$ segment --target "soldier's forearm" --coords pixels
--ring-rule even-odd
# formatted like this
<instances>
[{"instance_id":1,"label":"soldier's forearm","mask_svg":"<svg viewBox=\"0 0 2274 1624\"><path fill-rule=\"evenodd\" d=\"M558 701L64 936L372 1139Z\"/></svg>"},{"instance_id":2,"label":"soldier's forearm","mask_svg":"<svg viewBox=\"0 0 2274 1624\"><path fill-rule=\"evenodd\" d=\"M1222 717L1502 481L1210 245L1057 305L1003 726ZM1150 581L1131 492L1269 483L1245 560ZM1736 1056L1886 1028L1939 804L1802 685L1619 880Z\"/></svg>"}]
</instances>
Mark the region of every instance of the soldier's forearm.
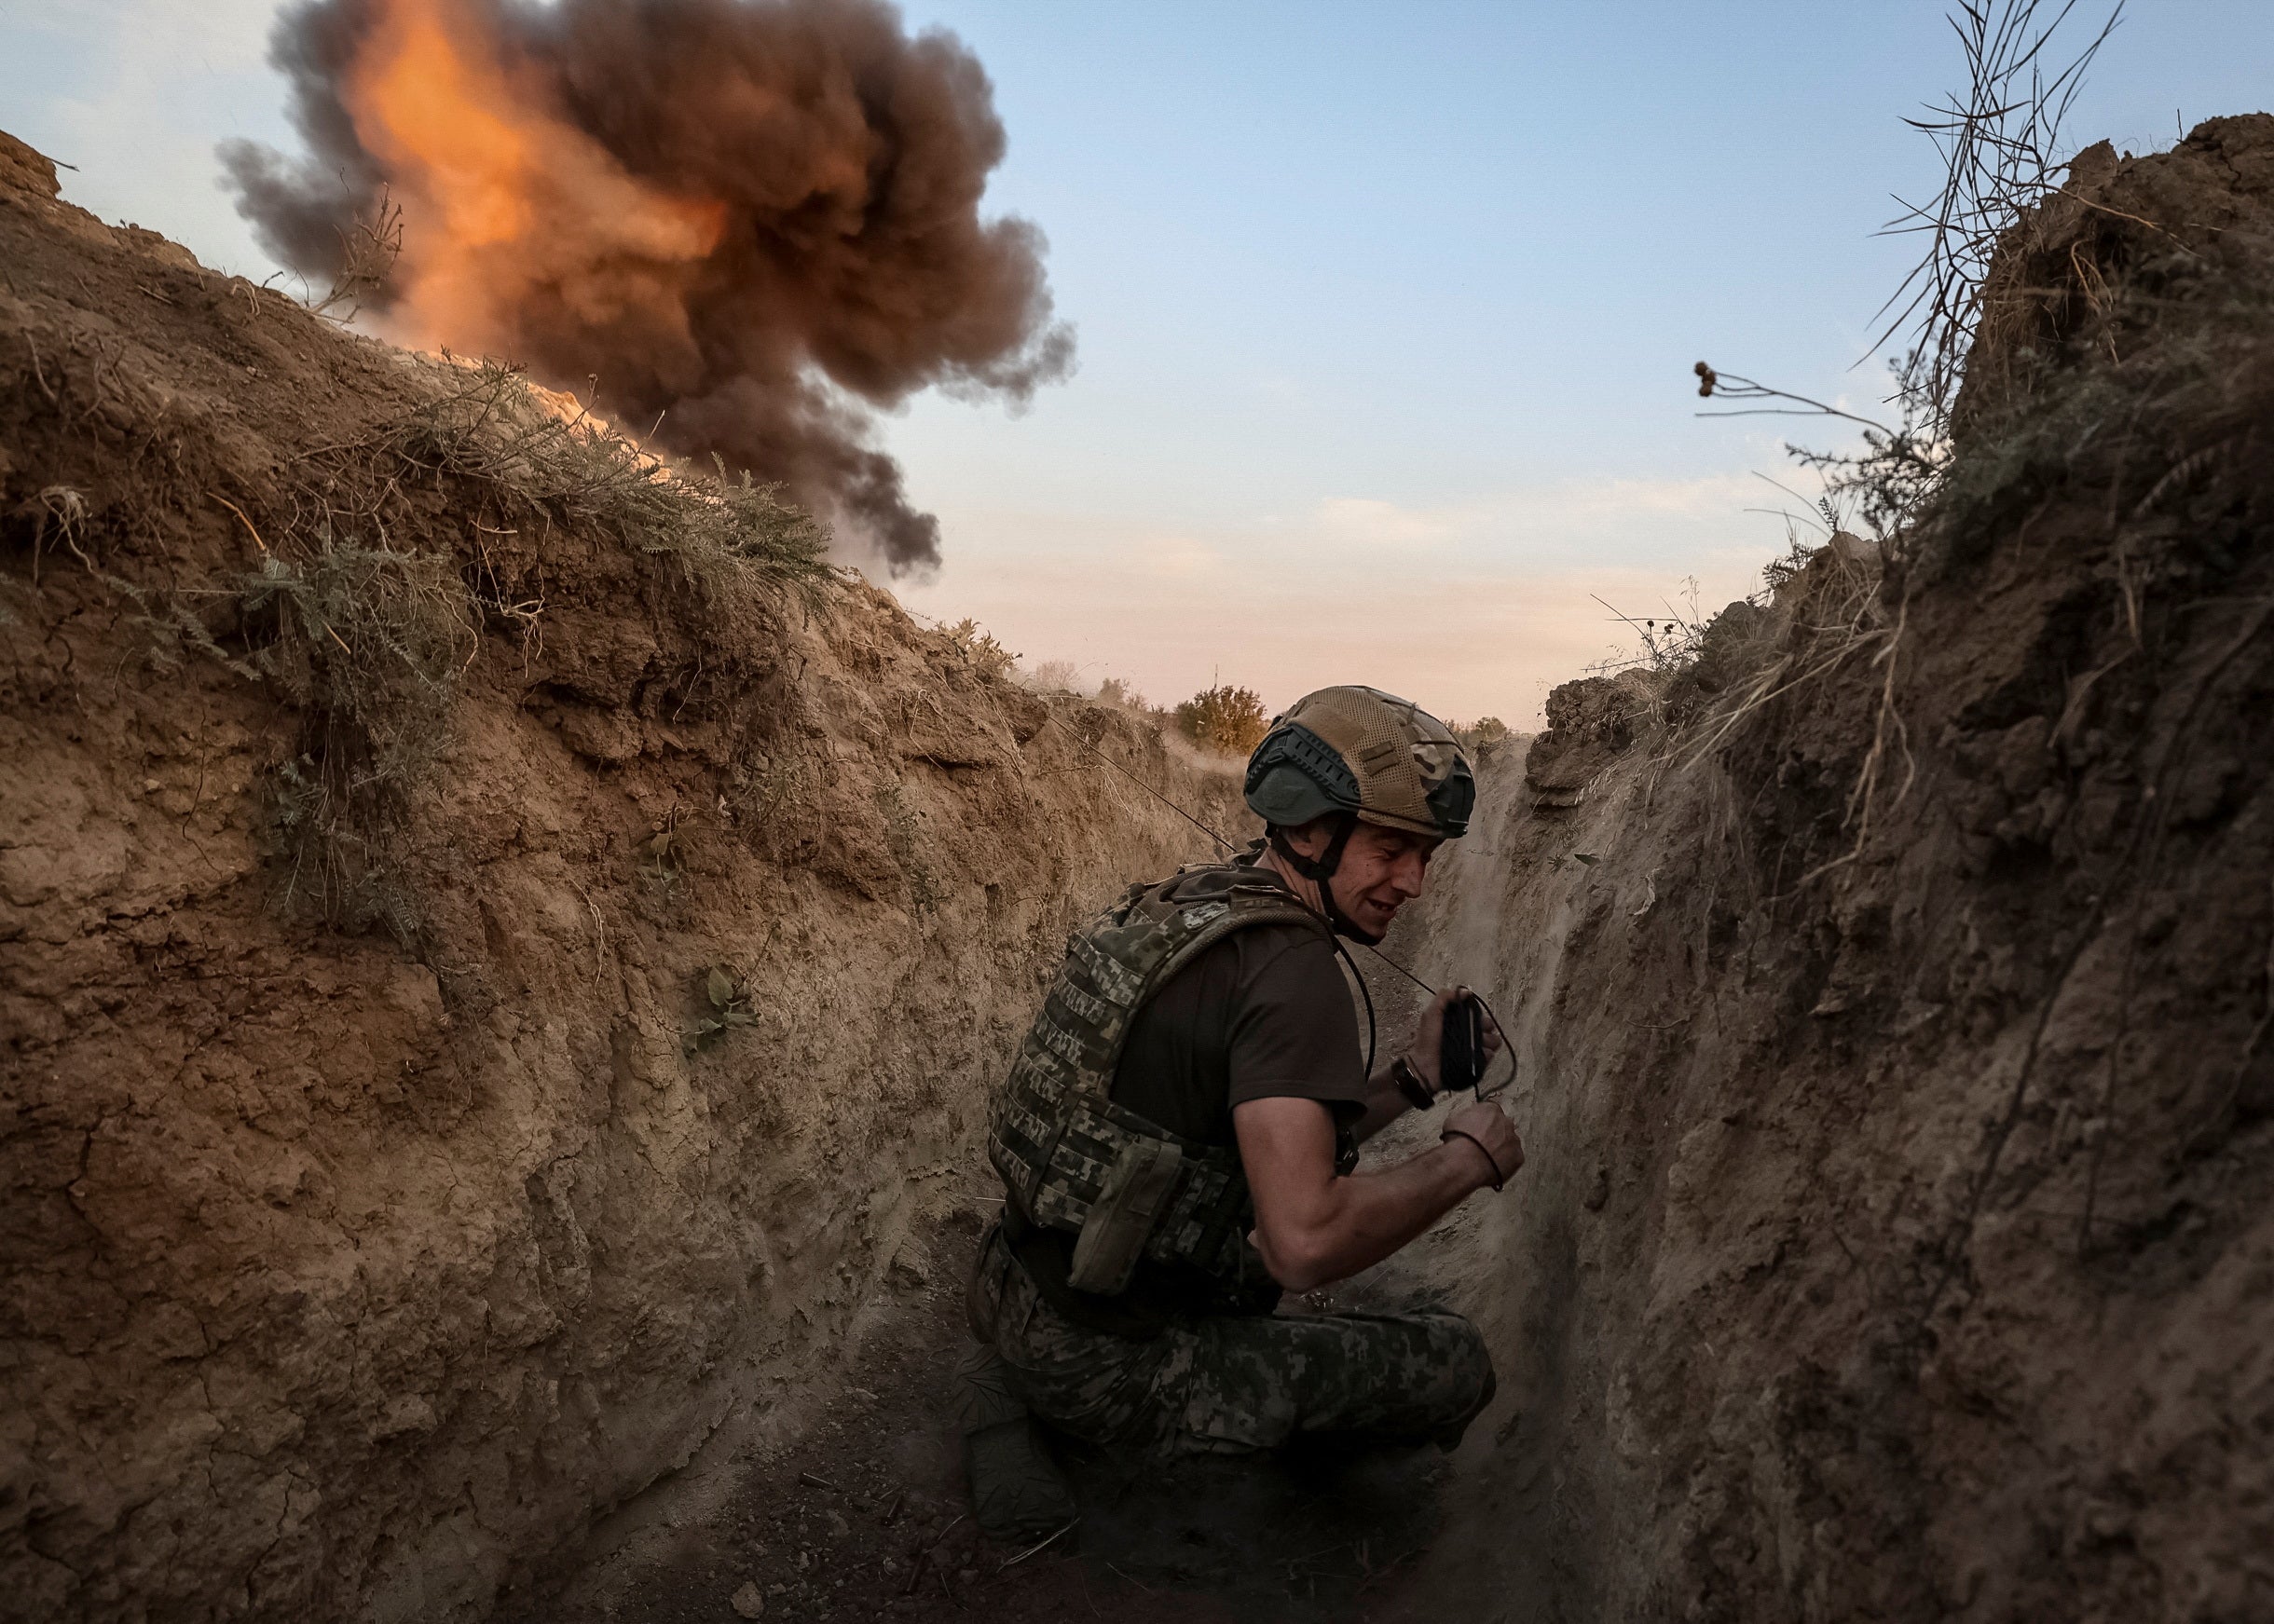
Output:
<instances>
[{"instance_id":1,"label":"soldier's forearm","mask_svg":"<svg viewBox=\"0 0 2274 1624\"><path fill-rule=\"evenodd\" d=\"M1357 1174L1338 1181L1347 1192L1347 1208L1325 1252L1326 1280L1342 1279L1377 1262L1412 1242L1480 1186L1479 1159L1470 1145L1457 1141L1437 1145L1381 1172Z\"/></svg>"},{"instance_id":2,"label":"soldier's forearm","mask_svg":"<svg viewBox=\"0 0 2274 1624\"><path fill-rule=\"evenodd\" d=\"M1489 1178L1476 1148L1459 1140L1441 1144L1384 1171L1337 1178L1332 1175L1332 1117L1314 1101L1270 1099L1237 1107L1235 1124L1257 1212L1256 1244L1274 1278L1289 1290L1306 1290L1359 1272L1405 1246Z\"/></svg>"}]
</instances>

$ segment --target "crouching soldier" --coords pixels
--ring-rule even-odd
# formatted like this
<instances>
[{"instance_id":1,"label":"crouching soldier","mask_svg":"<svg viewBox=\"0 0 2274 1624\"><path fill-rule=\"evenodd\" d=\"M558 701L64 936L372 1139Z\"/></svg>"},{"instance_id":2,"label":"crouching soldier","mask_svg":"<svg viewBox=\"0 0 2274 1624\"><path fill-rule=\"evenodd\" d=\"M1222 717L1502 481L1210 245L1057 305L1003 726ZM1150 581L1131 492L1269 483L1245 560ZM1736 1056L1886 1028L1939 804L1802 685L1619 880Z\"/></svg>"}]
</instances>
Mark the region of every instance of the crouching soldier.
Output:
<instances>
[{"instance_id":1,"label":"crouching soldier","mask_svg":"<svg viewBox=\"0 0 2274 1624\"><path fill-rule=\"evenodd\" d=\"M1401 1249L1477 1189L1497 1189L1523 1162L1519 1139L1497 1105L1476 1102L1450 1112L1439 1143L1389 1168L1356 1170L1359 1144L1404 1112L1433 1103L1446 995L1426 1009L1410 1042L1370 1077L1334 935L1377 943L1401 908L1421 893L1433 849L1465 831L1475 792L1469 764L1448 730L1410 703L1361 686L1313 692L1277 721L1249 761L1244 792L1267 838L1240 858L1138 886L1076 937L992 1109L988 1152L1007 1191L1001 1221L985 1235L970 1290L971 1327L982 1346L959 1372L958 1401L977 1518L1000 1537L1053 1532L1075 1514L1070 1494L1030 1416L1090 1445L1165 1456L1267 1451L1305 1434L1451 1444L1491 1398L1494 1375L1477 1331L1449 1311L1387 1316L1273 1313L1281 1295L1345 1278Z\"/></svg>"}]
</instances>

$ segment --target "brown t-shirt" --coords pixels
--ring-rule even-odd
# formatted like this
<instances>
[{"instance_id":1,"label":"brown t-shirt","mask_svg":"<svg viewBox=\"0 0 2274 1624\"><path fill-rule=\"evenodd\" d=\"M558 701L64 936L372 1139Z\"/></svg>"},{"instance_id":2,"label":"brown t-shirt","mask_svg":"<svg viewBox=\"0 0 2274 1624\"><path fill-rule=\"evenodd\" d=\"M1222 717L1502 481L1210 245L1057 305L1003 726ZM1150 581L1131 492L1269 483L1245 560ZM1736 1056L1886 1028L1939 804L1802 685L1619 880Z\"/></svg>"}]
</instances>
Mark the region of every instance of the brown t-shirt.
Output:
<instances>
[{"instance_id":1,"label":"brown t-shirt","mask_svg":"<svg viewBox=\"0 0 2274 1624\"><path fill-rule=\"evenodd\" d=\"M1276 924L1240 930L1204 951L1163 986L1136 1016L1110 1091L1113 1100L1187 1140L1237 1148L1231 1109L1249 1100L1278 1097L1312 1098L1329 1105L1345 1124L1363 1114L1367 1094L1356 1011L1335 948L1320 933L1298 925ZM1079 1325L1124 1336L1151 1336L1177 1313L1190 1311L1214 1295L1213 1284L1194 1269L1142 1261L1128 1290L1115 1298L1081 1291L1066 1284L1075 1235L1027 1224L1007 1208L1006 1238L1047 1301Z\"/></svg>"}]
</instances>

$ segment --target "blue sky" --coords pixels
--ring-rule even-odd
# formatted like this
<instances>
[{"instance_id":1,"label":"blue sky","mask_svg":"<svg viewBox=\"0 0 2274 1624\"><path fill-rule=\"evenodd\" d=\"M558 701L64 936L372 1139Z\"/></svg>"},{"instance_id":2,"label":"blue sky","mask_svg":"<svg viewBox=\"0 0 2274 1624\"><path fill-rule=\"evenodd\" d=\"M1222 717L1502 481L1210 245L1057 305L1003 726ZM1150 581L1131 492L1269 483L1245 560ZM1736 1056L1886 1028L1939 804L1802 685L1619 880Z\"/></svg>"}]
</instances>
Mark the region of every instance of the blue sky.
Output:
<instances>
[{"instance_id":1,"label":"blue sky","mask_svg":"<svg viewBox=\"0 0 2274 1624\"><path fill-rule=\"evenodd\" d=\"M1320 682L1369 679L1453 716L1532 720L1547 687L1613 651L1619 639L1593 594L1649 613L1694 577L1708 608L1745 590L1785 537L1756 469L1784 477L1778 419L1699 420L1688 369L1695 359L1861 405L1881 391L1876 368L1853 368L1911 248L1875 234L1900 192L1932 185L1932 150L1900 121L1956 78L1957 49L1938 4L1058 5L928 0L909 20L959 34L990 70L1011 144L989 201L1042 225L1060 310L1079 328L1080 369L1022 416L928 397L882 426L918 501L941 514L947 562L936 580L897 589L920 613L979 619L1032 662L1061 658L1172 701L1220 674L1283 703ZM214 142L237 134L287 143L280 84L263 61L269 0L86 0L62 7L0 4L0 125L68 163L67 198L180 238L208 262L259 277L271 270L215 185ZM2274 106L2274 7L2226 0L2134 0L2072 117L2071 135L2145 151L2202 116Z\"/></svg>"}]
</instances>

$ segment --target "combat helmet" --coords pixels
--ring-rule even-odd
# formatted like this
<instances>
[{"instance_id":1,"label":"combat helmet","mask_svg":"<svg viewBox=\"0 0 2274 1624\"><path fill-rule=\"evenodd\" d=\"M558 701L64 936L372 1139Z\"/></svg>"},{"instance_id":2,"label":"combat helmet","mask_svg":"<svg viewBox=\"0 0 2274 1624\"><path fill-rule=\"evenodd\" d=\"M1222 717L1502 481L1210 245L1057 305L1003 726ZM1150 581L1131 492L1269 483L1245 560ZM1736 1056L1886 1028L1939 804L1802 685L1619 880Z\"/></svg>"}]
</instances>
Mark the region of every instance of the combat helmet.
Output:
<instances>
[{"instance_id":1,"label":"combat helmet","mask_svg":"<svg viewBox=\"0 0 2274 1624\"><path fill-rule=\"evenodd\" d=\"M1336 872L1351 830L1361 821L1444 839L1463 836L1474 805L1474 778L1466 754L1446 726L1408 701L1366 686L1337 686L1310 692L1277 719L1252 755L1243 783L1246 804L1269 826L1273 847L1297 871L1320 883L1334 924L1347 935L1363 935L1342 918L1324 881ZM1333 813L1344 814L1340 828L1319 858L1295 853L1282 832Z\"/></svg>"}]
</instances>

